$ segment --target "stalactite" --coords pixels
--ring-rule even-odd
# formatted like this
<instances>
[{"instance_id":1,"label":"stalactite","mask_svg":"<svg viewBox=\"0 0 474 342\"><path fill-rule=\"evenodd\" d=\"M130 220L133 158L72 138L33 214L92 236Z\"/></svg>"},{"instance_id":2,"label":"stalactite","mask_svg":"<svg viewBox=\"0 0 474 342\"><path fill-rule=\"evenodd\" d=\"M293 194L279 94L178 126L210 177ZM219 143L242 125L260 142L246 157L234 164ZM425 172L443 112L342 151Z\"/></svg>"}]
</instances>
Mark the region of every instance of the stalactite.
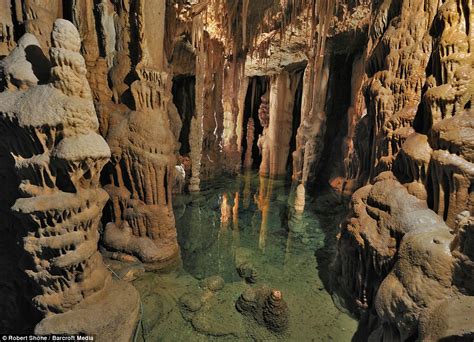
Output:
<instances>
[{"instance_id":1,"label":"stalactite","mask_svg":"<svg viewBox=\"0 0 474 342\"><path fill-rule=\"evenodd\" d=\"M247 20L248 16L249 0L243 0L242 19L242 46L245 48L247 45Z\"/></svg>"}]
</instances>

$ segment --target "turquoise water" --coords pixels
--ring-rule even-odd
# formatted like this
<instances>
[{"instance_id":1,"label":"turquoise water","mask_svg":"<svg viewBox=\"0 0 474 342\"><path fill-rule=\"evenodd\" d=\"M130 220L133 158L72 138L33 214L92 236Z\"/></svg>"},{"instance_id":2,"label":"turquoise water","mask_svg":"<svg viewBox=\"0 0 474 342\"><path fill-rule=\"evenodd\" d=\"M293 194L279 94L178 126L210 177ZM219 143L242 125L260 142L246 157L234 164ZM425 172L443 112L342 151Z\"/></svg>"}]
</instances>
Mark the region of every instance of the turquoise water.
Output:
<instances>
[{"instance_id":1,"label":"turquoise water","mask_svg":"<svg viewBox=\"0 0 474 342\"><path fill-rule=\"evenodd\" d=\"M325 288L323 280L328 277L328 265L331 259L338 222L344 213L344 208L335 204L330 194L323 193L314 198L306 195L306 208L304 214L296 214L293 208L295 188L283 180L271 180L251 173L234 177L223 177L202 184L200 193L177 195L174 199L174 209L183 265L181 270L165 274L148 273L133 283L141 293L144 308L143 337L148 341L350 341L356 329L357 322L337 309ZM250 286L257 287L264 285L281 291L289 309L289 328L284 334L274 334L253 320L240 314L235 308L235 302L243 291ZM204 289L201 280L219 275L225 282L224 287L216 292ZM246 283L239 275L235 268L244 263L254 271L255 284ZM197 311L191 313L183 309L180 299L185 295L196 305Z\"/></svg>"}]
</instances>

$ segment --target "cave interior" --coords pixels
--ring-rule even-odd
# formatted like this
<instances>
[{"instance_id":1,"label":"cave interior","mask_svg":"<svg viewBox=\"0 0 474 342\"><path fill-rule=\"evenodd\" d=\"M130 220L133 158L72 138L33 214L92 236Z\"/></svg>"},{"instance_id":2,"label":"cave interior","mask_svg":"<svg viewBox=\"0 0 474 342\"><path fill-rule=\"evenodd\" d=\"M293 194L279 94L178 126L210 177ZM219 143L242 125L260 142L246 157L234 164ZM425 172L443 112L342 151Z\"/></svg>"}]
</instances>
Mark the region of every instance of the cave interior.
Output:
<instances>
[{"instance_id":1,"label":"cave interior","mask_svg":"<svg viewBox=\"0 0 474 342\"><path fill-rule=\"evenodd\" d=\"M474 108L474 2L469 0L51 0L0 0L0 334L61 335L91 335L99 341L474 341Z\"/></svg>"}]
</instances>

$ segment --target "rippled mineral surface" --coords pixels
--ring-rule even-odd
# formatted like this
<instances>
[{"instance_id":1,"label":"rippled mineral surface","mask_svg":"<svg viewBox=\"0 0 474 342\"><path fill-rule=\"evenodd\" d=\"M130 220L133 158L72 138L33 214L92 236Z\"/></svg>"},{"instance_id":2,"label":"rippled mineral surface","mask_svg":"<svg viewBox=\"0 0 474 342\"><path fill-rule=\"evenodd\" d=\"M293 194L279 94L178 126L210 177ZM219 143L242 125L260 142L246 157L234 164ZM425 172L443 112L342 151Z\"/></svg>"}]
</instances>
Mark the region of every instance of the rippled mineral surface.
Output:
<instances>
[{"instance_id":1,"label":"rippled mineral surface","mask_svg":"<svg viewBox=\"0 0 474 342\"><path fill-rule=\"evenodd\" d=\"M295 188L283 180L272 180L250 173L234 178L223 178L203 184L201 193L179 195L173 200L183 267L167 273L148 273L133 282L141 294L143 306L143 318L137 340L158 341L253 341L350 341L356 329L356 321L338 309L327 290L328 269L333 253L337 222L345 213L343 205L335 205L335 198L329 193L321 191L316 198L306 197L306 211L302 214L296 214L293 207ZM263 286L280 290L289 308L289 328L283 333L273 333L251 317L240 314L235 307L236 300L249 287L257 288ZM237 270L239 268L251 276L246 280L241 278Z\"/></svg>"}]
</instances>

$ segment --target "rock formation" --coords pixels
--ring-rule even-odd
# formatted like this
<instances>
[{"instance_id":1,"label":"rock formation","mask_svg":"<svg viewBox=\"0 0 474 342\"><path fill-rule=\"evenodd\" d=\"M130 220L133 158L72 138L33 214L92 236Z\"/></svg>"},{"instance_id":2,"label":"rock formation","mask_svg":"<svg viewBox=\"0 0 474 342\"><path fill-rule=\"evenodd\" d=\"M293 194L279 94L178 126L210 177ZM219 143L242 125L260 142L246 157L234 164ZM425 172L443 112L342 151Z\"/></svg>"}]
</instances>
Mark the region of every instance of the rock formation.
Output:
<instances>
[{"instance_id":1,"label":"rock formation","mask_svg":"<svg viewBox=\"0 0 474 342\"><path fill-rule=\"evenodd\" d=\"M469 312L473 293L458 282L460 272L466 276L470 269L468 259L461 251L460 242L466 238L466 229L472 213L472 160L471 155L473 114L470 109L471 83L470 30L466 24L472 16L472 5L448 0L438 7L436 1L400 1L396 7L391 7L389 1L383 1L374 8L375 19L370 23L370 42L368 48L366 93L367 115L366 127L372 139L355 136L354 144L357 155L351 162L367 160L367 150L371 153L370 162L358 164L358 183L368 180L372 183L357 190L352 197L351 211L340 232L338 254L335 266L334 285L350 307L360 314L367 335L374 340L406 341L415 338L422 340L471 339L474 325L471 319L464 319L463 311Z\"/></svg>"},{"instance_id":2,"label":"rock formation","mask_svg":"<svg viewBox=\"0 0 474 342\"><path fill-rule=\"evenodd\" d=\"M48 59L43 55L40 44L34 35L27 33L19 39L17 46L10 54L0 61L0 68L3 75L2 80L1 88L4 89L14 90L18 89L25 90L29 87L34 85L46 83L49 77L50 63Z\"/></svg>"},{"instance_id":3,"label":"rock formation","mask_svg":"<svg viewBox=\"0 0 474 342\"><path fill-rule=\"evenodd\" d=\"M245 154L244 163L244 167L248 169L252 167L253 162L252 155L252 146L253 146L255 130L253 118L250 118L247 125L247 134L246 138L247 148Z\"/></svg>"},{"instance_id":4,"label":"rock formation","mask_svg":"<svg viewBox=\"0 0 474 342\"><path fill-rule=\"evenodd\" d=\"M244 315L252 317L256 320L256 322L266 327L270 330L277 333L282 333L287 329L289 316L288 307L282 296L281 291L274 289L273 290L264 285L257 288L247 288L238 299L236 303L237 310Z\"/></svg>"},{"instance_id":5,"label":"rock formation","mask_svg":"<svg viewBox=\"0 0 474 342\"><path fill-rule=\"evenodd\" d=\"M10 51L14 48L15 44L13 17L11 12L11 8L8 0L3 0L0 3L0 8L2 8L2 11L0 15L0 55L7 55L9 51Z\"/></svg>"},{"instance_id":6,"label":"rock formation","mask_svg":"<svg viewBox=\"0 0 474 342\"><path fill-rule=\"evenodd\" d=\"M304 211L305 205L305 188L303 184L299 184L296 189L295 201L294 206L296 213L301 213Z\"/></svg>"},{"instance_id":7,"label":"rock formation","mask_svg":"<svg viewBox=\"0 0 474 342\"><path fill-rule=\"evenodd\" d=\"M298 75L291 75L287 72L283 72L272 79L270 85L270 92L268 102L268 106L263 100L259 112L259 116L261 123L264 128L263 134L259 139L259 146L261 150L262 158L262 162L260 166L260 175L281 176L286 174L287 159L289 154L289 141L291 137L291 130L292 118L295 94L298 81Z\"/></svg>"},{"instance_id":8,"label":"rock formation","mask_svg":"<svg viewBox=\"0 0 474 342\"><path fill-rule=\"evenodd\" d=\"M254 199L261 216L258 246L263 253L268 244L270 203L274 178L290 176L297 194L293 204L296 215L287 215L290 233L304 232L305 197L328 185L341 201L351 202L347 218L341 225L331 276L332 293L361 320L358 335L376 341L473 339L473 244L474 115L472 104L474 89L474 8L468 0L339 0L317 1L160 0L0 1L0 182L4 195L0 197L0 293L0 331L92 333L105 339L130 338L138 313L138 298L135 289L111 278L99 252L120 262L133 261L141 272L178 266L180 259L172 202L173 193L201 191L203 181L245 169L242 209L251 208L252 169L260 175L260 188ZM288 324L287 309L279 291L253 286L241 296L236 307L279 334ZM221 282L211 279L203 283L203 294L181 298L182 314L198 328L210 323L205 316ZM239 234L239 194L223 194L215 208L222 221L219 234ZM251 284L258 279L252 264L239 265L238 274Z\"/></svg>"},{"instance_id":9,"label":"rock formation","mask_svg":"<svg viewBox=\"0 0 474 342\"><path fill-rule=\"evenodd\" d=\"M35 332L40 334L57 333L81 333L96 334L102 338L128 340L134 330L138 314L138 293L129 285L113 279L104 264L98 249L99 233L98 229L103 208L108 198L107 193L99 186L100 171L110 157L110 150L104 139L96 133L98 124L87 79L84 59L79 53L81 42L77 29L68 21L57 19L52 30L52 45L49 52L52 63L50 83L39 85L34 73L34 65L23 69L25 76L13 72L20 90L1 93L2 161L6 174L15 175L10 187L7 203L16 200L10 210L18 222L9 234L21 244L22 250L19 266L24 269L31 281L33 297L32 303L43 319L35 328ZM23 64L27 62L20 54L31 46L38 47L37 42L30 33L20 40L19 47L11 53L19 56L18 61ZM15 69L15 57L7 64L10 71ZM120 330L108 326L112 322L121 326ZM13 227L4 226L6 233Z\"/></svg>"},{"instance_id":10,"label":"rock formation","mask_svg":"<svg viewBox=\"0 0 474 342\"><path fill-rule=\"evenodd\" d=\"M176 162L174 153L175 149L174 137L169 127L166 112L168 100L166 96L167 75L144 67L140 71L140 79L134 82L131 87L136 109L125 114L119 113L111 117L111 121L116 123L109 130L107 139L112 151L114 170L111 176L112 184L105 186L112 198L111 213L111 223L107 224L104 234L104 242L106 246L118 251L127 252L136 256L144 263L155 264L149 267L164 267L179 261L179 249L177 243L171 197Z\"/></svg>"},{"instance_id":11,"label":"rock formation","mask_svg":"<svg viewBox=\"0 0 474 342\"><path fill-rule=\"evenodd\" d=\"M116 6L104 0L97 8L100 19L98 38L100 57L94 61L94 69L102 75L90 75L95 81L95 104L101 120L101 130L111 148L112 157L103 177L104 187L111 196L111 201L107 207L103 240L105 248L136 256L149 269L160 269L178 265L180 260L172 204L173 188L178 189L184 185L175 183L180 181L175 178L179 145L177 139L182 125L172 101L171 89L172 85L171 76L165 61L165 41L164 34L166 5L164 1L125 1ZM110 89L102 84L109 74Z\"/></svg>"}]
</instances>

